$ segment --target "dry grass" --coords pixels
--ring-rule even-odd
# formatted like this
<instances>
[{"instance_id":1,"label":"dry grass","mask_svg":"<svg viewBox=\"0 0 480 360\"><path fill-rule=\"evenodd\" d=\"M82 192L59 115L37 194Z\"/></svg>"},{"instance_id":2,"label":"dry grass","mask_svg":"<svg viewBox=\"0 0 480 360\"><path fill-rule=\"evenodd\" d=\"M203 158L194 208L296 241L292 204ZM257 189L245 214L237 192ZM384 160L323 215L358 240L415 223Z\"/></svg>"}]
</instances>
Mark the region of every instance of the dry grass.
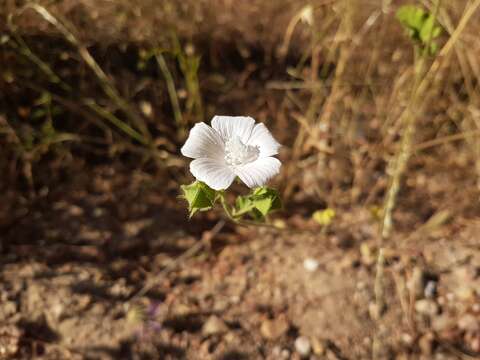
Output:
<instances>
[{"instance_id":1,"label":"dry grass","mask_svg":"<svg viewBox=\"0 0 480 360\"><path fill-rule=\"evenodd\" d=\"M38 127L44 118L28 121L38 108L38 97L46 92L71 121L60 121L54 117L48 121L63 132L75 133L82 138L81 147L98 149L99 143L111 148L110 153L134 151L161 160L157 165L179 165L175 155L189 125L217 112L250 113L270 122L287 147L285 176L282 184L286 198L309 198L332 207L381 205L383 193L388 193L385 206L384 237L390 233L393 211L403 175L410 171L408 164L411 152L419 162L447 161L468 168L473 162L476 174L469 173L476 183L480 174L479 113L480 45L476 38L479 25L478 2L455 1L442 3L437 16L446 32L442 39L444 47L436 58L424 58L423 73L416 77L412 46L394 17L397 4L387 1L377 3L366 1L292 1L235 3L231 1L167 2L139 1L134 8L130 2L85 1L65 1L21 7L11 0L4 4L4 27L7 31L2 39L2 92L6 95L2 111L6 141L16 147L22 142L43 142ZM260 99L249 106L245 104L251 88ZM89 123L100 129L103 135L94 137ZM172 33L180 36L182 47L173 40ZM424 5L434 11L432 2L424 1ZM442 172L434 166L425 171ZM86 124L72 129L79 120Z\"/></svg>"},{"instance_id":2,"label":"dry grass","mask_svg":"<svg viewBox=\"0 0 480 360\"><path fill-rule=\"evenodd\" d=\"M0 159L0 167L7 175L2 186L6 188L16 187L24 177L33 196L45 183L40 173L69 166L76 159L126 160L130 165L156 169L169 178L182 178L184 163L177 157L178 146L184 139L188 126L218 113L249 114L270 124L274 132L286 146L281 155L286 167L278 183L290 204L312 203L314 208L332 208L344 210L356 206L380 210L382 237L387 240L397 231L407 237L416 230L426 232L441 226L452 218L469 218L478 216L480 208L469 199L478 199L480 184L480 1L422 1L423 5L436 14L444 30L440 51L436 57L423 56L419 75L412 45L394 17L398 2L386 1L315 0L309 1L163 1L160 6L157 1L38 1L40 5L20 6L9 0L3 5L2 43L0 91L5 95L0 104L0 143L7 149ZM378 277L376 291L379 312L383 299L382 278ZM412 215L404 217L394 215L397 206ZM48 106L38 100L47 93L51 101ZM379 254L378 270L383 273L383 260Z\"/></svg>"}]
</instances>

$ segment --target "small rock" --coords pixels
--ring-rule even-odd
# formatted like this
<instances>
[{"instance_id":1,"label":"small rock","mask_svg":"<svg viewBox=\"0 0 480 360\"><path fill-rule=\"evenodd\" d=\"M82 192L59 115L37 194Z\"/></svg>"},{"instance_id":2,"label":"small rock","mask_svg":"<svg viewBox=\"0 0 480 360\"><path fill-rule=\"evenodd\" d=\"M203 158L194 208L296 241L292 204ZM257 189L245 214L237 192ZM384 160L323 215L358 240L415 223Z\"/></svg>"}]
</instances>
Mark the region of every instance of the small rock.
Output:
<instances>
[{"instance_id":1,"label":"small rock","mask_svg":"<svg viewBox=\"0 0 480 360\"><path fill-rule=\"evenodd\" d=\"M432 319L432 323L431 325L433 330L440 333L453 328L457 325L456 320L452 317L446 314L442 314L442 315L435 317Z\"/></svg>"},{"instance_id":2,"label":"small rock","mask_svg":"<svg viewBox=\"0 0 480 360\"><path fill-rule=\"evenodd\" d=\"M427 283L424 290L424 296L429 299L430 299L434 298L437 292L437 283L438 282L431 280L427 282Z\"/></svg>"},{"instance_id":3,"label":"small rock","mask_svg":"<svg viewBox=\"0 0 480 360\"><path fill-rule=\"evenodd\" d=\"M95 207L97 208L94 208L93 212L93 216L96 218L98 218L104 215L105 213L105 209L99 207Z\"/></svg>"},{"instance_id":4,"label":"small rock","mask_svg":"<svg viewBox=\"0 0 480 360\"><path fill-rule=\"evenodd\" d=\"M19 348L22 335L22 331L18 327L14 325L6 325L0 327L0 359L6 359L13 358L13 356L17 354Z\"/></svg>"},{"instance_id":5,"label":"small rock","mask_svg":"<svg viewBox=\"0 0 480 360\"><path fill-rule=\"evenodd\" d=\"M308 338L304 336L299 336L295 341L294 346L295 344L295 349L300 356L303 357L307 357L310 355L311 351L311 346L310 342Z\"/></svg>"},{"instance_id":6,"label":"small rock","mask_svg":"<svg viewBox=\"0 0 480 360\"><path fill-rule=\"evenodd\" d=\"M286 360L288 360L290 357L290 351L287 349L283 349L281 352L281 359Z\"/></svg>"},{"instance_id":7,"label":"small rock","mask_svg":"<svg viewBox=\"0 0 480 360\"><path fill-rule=\"evenodd\" d=\"M279 338L287 332L290 326L289 323L284 315L272 320L269 319L264 321L261 326L260 331L263 337L267 339L272 340Z\"/></svg>"},{"instance_id":8,"label":"small rock","mask_svg":"<svg viewBox=\"0 0 480 360\"><path fill-rule=\"evenodd\" d=\"M228 308L230 304L229 299L225 298L217 298L219 299L215 299L215 301L213 305L213 310L216 312L220 312L224 311Z\"/></svg>"},{"instance_id":9,"label":"small rock","mask_svg":"<svg viewBox=\"0 0 480 360\"><path fill-rule=\"evenodd\" d=\"M312 341L312 347L314 354L319 355L324 355L328 346L327 345L325 342L316 338L315 337Z\"/></svg>"},{"instance_id":10,"label":"small rock","mask_svg":"<svg viewBox=\"0 0 480 360\"><path fill-rule=\"evenodd\" d=\"M326 352L326 360L340 360L340 358L333 350L329 349Z\"/></svg>"},{"instance_id":11,"label":"small rock","mask_svg":"<svg viewBox=\"0 0 480 360\"><path fill-rule=\"evenodd\" d=\"M146 117L151 118L153 113L153 108L151 103L147 101L140 101L139 106L141 111Z\"/></svg>"},{"instance_id":12,"label":"small rock","mask_svg":"<svg viewBox=\"0 0 480 360\"><path fill-rule=\"evenodd\" d=\"M477 317L472 314L464 314L458 321L458 325L459 329L466 331L477 332L475 331L480 331L480 317Z\"/></svg>"},{"instance_id":13,"label":"small rock","mask_svg":"<svg viewBox=\"0 0 480 360\"><path fill-rule=\"evenodd\" d=\"M237 338L237 337L234 333L231 332L227 333L224 337L224 341L227 343L233 343Z\"/></svg>"},{"instance_id":14,"label":"small rock","mask_svg":"<svg viewBox=\"0 0 480 360\"><path fill-rule=\"evenodd\" d=\"M420 299L422 300L417 300L415 303L415 309L419 314L432 317L439 313L439 309L438 305L432 300L426 299Z\"/></svg>"},{"instance_id":15,"label":"small rock","mask_svg":"<svg viewBox=\"0 0 480 360\"><path fill-rule=\"evenodd\" d=\"M211 315L204 324L202 329L202 333L207 336L214 335L222 334L228 331L228 327L223 320L218 317L214 315Z\"/></svg>"},{"instance_id":16,"label":"small rock","mask_svg":"<svg viewBox=\"0 0 480 360\"><path fill-rule=\"evenodd\" d=\"M282 350L280 346L276 345L278 346L273 347L272 352L272 356L273 354L274 358L276 358L280 357L281 353Z\"/></svg>"},{"instance_id":17,"label":"small rock","mask_svg":"<svg viewBox=\"0 0 480 360\"><path fill-rule=\"evenodd\" d=\"M402 342L406 345L410 347L414 343L414 339L412 335L408 333L402 333L401 338Z\"/></svg>"},{"instance_id":18,"label":"small rock","mask_svg":"<svg viewBox=\"0 0 480 360\"><path fill-rule=\"evenodd\" d=\"M319 262L316 260L312 258L308 258L304 260L303 265L305 270L309 272L313 272L317 270L319 266Z\"/></svg>"},{"instance_id":19,"label":"small rock","mask_svg":"<svg viewBox=\"0 0 480 360\"><path fill-rule=\"evenodd\" d=\"M7 300L3 302L2 307L0 310L0 318L6 318L16 313L17 311L17 306L16 302Z\"/></svg>"},{"instance_id":20,"label":"small rock","mask_svg":"<svg viewBox=\"0 0 480 360\"><path fill-rule=\"evenodd\" d=\"M290 351L287 349L283 349L283 348L279 346L275 346L272 350L272 355L274 359L282 359L288 360L290 357Z\"/></svg>"},{"instance_id":21,"label":"small rock","mask_svg":"<svg viewBox=\"0 0 480 360\"><path fill-rule=\"evenodd\" d=\"M82 216L84 213L84 212L83 208L79 207L80 206L74 205L73 204L69 206L68 211L69 214L76 217L78 216Z\"/></svg>"}]
</instances>

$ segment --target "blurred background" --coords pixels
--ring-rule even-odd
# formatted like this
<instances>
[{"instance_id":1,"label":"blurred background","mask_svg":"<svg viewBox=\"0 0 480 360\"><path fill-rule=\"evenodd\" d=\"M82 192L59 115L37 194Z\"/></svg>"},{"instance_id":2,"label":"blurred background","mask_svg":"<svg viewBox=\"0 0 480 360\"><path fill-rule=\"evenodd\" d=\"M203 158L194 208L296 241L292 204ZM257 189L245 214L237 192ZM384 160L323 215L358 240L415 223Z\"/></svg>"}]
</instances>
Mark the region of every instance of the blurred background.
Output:
<instances>
[{"instance_id":1,"label":"blurred background","mask_svg":"<svg viewBox=\"0 0 480 360\"><path fill-rule=\"evenodd\" d=\"M0 10L0 359L430 359L468 359L480 356L480 37L480 0L421 1L365 0L185 0L68 0L36 1L2 0ZM189 221L185 202L179 199L179 186L193 180L179 151L194 123L209 122L214 115L248 115L266 124L281 144L282 172L271 184L281 192L285 208L273 216L268 227L244 227L225 222L220 212L200 213ZM406 3L419 11L407 21L397 11ZM422 26L427 19L440 30L417 31L416 18Z\"/></svg>"}]
</instances>

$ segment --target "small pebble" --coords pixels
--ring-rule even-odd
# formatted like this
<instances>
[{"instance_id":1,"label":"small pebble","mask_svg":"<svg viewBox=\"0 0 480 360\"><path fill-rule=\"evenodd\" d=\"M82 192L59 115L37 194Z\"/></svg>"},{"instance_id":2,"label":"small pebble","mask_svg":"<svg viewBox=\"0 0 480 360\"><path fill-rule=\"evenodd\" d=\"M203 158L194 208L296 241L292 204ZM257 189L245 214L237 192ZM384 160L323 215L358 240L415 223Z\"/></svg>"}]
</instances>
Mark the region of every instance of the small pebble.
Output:
<instances>
[{"instance_id":1,"label":"small pebble","mask_svg":"<svg viewBox=\"0 0 480 360\"><path fill-rule=\"evenodd\" d=\"M310 355L311 351L311 346L310 342L308 338L303 336L299 336L295 341L295 348L298 354L302 357L307 357Z\"/></svg>"},{"instance_id":2,"label":"small pebble","mask_svg":"<svg viewBox=\"0 0 480 360\"><path fill-rule=\"evenodd\" d=\"M202 331L203 334L207 336L211 335L215 335L224 333L228 331L228 328L224 321L218 317L214 315L211 315L207 320L203 326Z\"/></svg>"},{"instance_id":3,"label":"small pebble","mask_svg":"<svg viewBox=\"0 0 480 360\"><path fill-rule=\"evenodd\" d=\"M283 349L281 352L281 359L288 360L290 357L290 351L287 349Z\"/></svg>"},{"instance_id":4,"label":"small pebble","mask_svg":"<svg viewBox=\"0 0 480 360\"><path fill-rule=\"evenodd\" d=\"M273 347L272 351L272 355L276 358L277 358L281 355L281 351L282 351L281 347L277 345L278 346Z\"/></svg>"},{"instance_id":5,"label":"small pebble","mask_svg":"<svg viewBox=\"0 0 480 360\"><path fill-rule=\"evenodd\" d=\"M414 340L413 336L411 334L407 333L403 333L401 336L401 339L404 344L410 347L413 344Z\"/></svg>"},{"instance_id":6,"label":"small pebble","mask_svg":"<svg viewBox=\"0 0 480 360\"><path fill-rule=\"evenodd\" d=\"M312 258L306 258L303 263L304 269L308 271L309 272L313 272L317 270L319 266L319 262L316 260Z\"/></svg>"},{"instance_id":7,"label":"small pebble","mask_svg":"<svg viewBox=\"0 0 480 360\"><path fill-rule=\"evenodd\" d=\"M433 301L428 299L422 299L415 302L415 310L420 314L433 317L434 315L438 314L439 310L439 308L437 304Z\"/></svg>"},{"instance_id":8,"label":"small pebble","mask_svg":"<svg viewBox=\"0 0 480 360\"><path fill-rule=\"evenodd\" d=\"M327 348L327 346L326 342L316 338L314 338L312 342L312 347L314 354L319 355L323 355L325 352Z\"/></svg>"},{"instance_id":9,"label":"small pebble","mask_svg":"<svg viewBox=\"0 0 480 360\"><path fill-rule=\"evenodd\" d=\"M437 283L438 282L431 280L427 282L427 283L424 290L424 296L429 299L430 299L434 298L437 292Z\"/></svg>"},{"instance_id":10,"label":"small pebble","mask_svg":"<svg viewBox=\"0 0 480 360\"><path fill-rule=\"evenodd\" d=\"M290 326L289 322L284 315L280 315L278 318L265 320L260 327L260 331L263 337L270 340L274 340L284 335L288 330Z\"/></svg>"},{"instance_id":11,"label":"small pebble","mask_svg":"<svg viewBox=\"0 0 480 360\"><path fill-rule=\"evenodd\" d=\"M434 331L438 332L442 332L451 329L455 327L457 323L455 319L447 314L443 314L441 315L433 318L431 326Z\"/></svg>"}]
</instances>

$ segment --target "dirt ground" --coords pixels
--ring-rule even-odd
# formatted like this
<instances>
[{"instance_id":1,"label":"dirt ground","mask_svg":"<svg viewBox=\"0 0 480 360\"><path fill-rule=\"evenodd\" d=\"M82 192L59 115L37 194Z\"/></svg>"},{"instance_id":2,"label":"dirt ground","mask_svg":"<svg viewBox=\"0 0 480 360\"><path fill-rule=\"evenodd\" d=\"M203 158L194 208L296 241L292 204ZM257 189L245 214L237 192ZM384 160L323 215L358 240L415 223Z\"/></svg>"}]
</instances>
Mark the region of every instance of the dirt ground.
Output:
<instances>
[{"instance_id":1,"label":"dirt ground","mask_svg":"<svg viewBox=\"0 0 480 360\"><path fill-rule=\"evenodd\" d=\"M480 349L479 313L480 261L478 238L480 223L460 220L427 236L421 234L395 239L386 248L383 287L387 309L379 319L375 304L376 222L368 211L356 208L345 212L331 229L322 232L307 216L290 216L286 222L288 230L236 228L227 224L207 242L207 235L217 221L207 218L187 221L184 207L149 175L138 173L127 176L125 169L100 166L45 195L43 200L27 209L17 208L18 216L4 234L1 264L0 353L2 358L77 359L287 359L371 359L373 341L380 346L383 359L473 359ZM182 254L193 246L200 250L188 256ZM145 294L141 291L146 283L153 284Z\"/></svg>"},{"instance_id":2,"label":"dirt ground","mask_svg":"<svg viewBox=\"0 0 480 360\"><path fill-rule=\"evenodd\" d=\"M440 60L438 74L422 98L412 152L395 206L393 235L383 246L384 265L378 267L380 211L391 182L390 165L399 148L404 109L410 104L413 48L395 17L395 9L405 1L250 0L157 1L151 0L125 1L89 0L40 1L76 35L75 42L32 10L22 11L23 1L8 0L0 6L0 270L0 359L196 359L440 360L480 358L480 167L479 116L480 52L478 11L449 56ZM284 209L273 215L273 226L255 227L233 226L217 212L199 214L189 221L185 202L178 197L180 184L191 181L187 162L178 155L188 128L217 114L248 115L267 124L281 144L282 172L272 183L286 198ZM442 46L450 37L470 1L442 1ZM145 124L160 160L147 156L152 149L124 132L118 121L135 129L136 123L121 105L124 100ZM176 123L166 75L150 52L164 54L185 124ZM329 207L337 212L332 224L323 228L312 219L312 212ZM201 59L200 68L188 73L180 60L192 60ZM121 101L113 95L87 54L95 60ZM51 140L52 133L74 141ZM181 46L174 48L173 31ZM307 4L314 4L309 18Z\"/></svg>"}]
</instances>

